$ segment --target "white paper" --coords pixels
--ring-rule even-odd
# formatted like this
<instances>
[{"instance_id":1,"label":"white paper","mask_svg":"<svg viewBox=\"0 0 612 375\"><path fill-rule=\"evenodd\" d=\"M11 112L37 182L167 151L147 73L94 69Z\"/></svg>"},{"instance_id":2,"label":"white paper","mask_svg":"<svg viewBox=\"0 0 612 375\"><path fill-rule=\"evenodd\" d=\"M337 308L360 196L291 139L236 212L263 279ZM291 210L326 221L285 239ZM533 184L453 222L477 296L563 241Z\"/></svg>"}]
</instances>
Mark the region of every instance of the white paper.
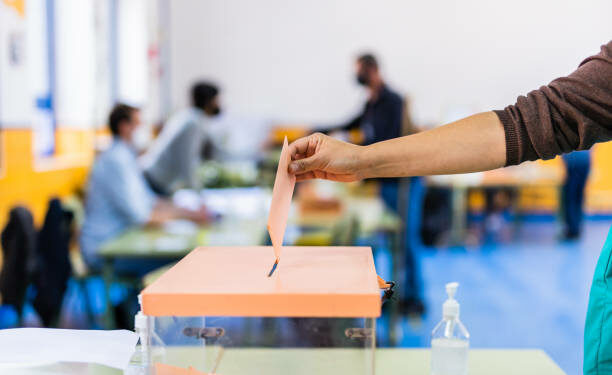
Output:
<instances>
[{"instance_id":1,"label":"white paper","mask_svg":"<svg viewBox=\"0 0 612 375\"><path fill-rule=\"evenodd\" d=\"M59 363L36 365L16 364L4 363L0 363L0 374L21 375L79 375L103 373L119 373L122 372L118 370L116 371L112 370L109 372L107 367L105 367L95 364L64 362Z\"/></svg>"},{"instance_id":2,"label":"white paper","mask_svg":"<svg viewBox=\"0 0 612 375\"><path fill-rule=\"evenodd\" d=\"M97 330L80 330L32 328L0 329L0 363L26 363L30 364L55 362L69 362L94 363L125 370L135 349L138 337L134 332L126 330L105 331Z\"/></svg>"}]
</instances>

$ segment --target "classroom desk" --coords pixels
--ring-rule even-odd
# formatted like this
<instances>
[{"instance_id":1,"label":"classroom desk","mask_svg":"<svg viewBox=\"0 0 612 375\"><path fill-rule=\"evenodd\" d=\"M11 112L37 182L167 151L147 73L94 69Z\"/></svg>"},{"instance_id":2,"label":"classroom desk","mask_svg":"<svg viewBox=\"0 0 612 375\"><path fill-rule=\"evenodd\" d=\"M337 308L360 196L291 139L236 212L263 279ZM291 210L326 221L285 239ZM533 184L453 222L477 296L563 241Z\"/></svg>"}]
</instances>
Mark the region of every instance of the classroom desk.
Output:
<instances>
[{"instance_id":1,"label":"classroom desk","mask_svg":"<svg viewBox=\"0 0 612 375\"><path fill-rule=\"evenodd\" d=\"M332 226L340 220L348 215L356 217L359 221L359 229L361 235L367 236L377 232L396 232L402 229L402 225L401 218L394 212L385 206L381 199L377 196L369 197L349 197L342 198L345 207L342 211L335 213L319 213L315 212L305 213L300 213L297 207L295 209L296 215L289 218L288 224L301 227L318 228L328 228Z\"/></svg>"},{"instance_id":2,"label":"classroom desk","mask_svg":"<svg viewBox=\"0 0 612 375\"><path fill-rule=\"evenodd\" d=\"M197 246L252 245L260 245L265 234L265 223L261 220L222 220L221 222L199 227L194 233L175 233L169 232L162 227L150 228L137 228L128 230L121 235L104 244L101 249L99 255L107 260L122 258L182 258Z\"/></svg>"},{"instance_id":3,"label":"classroom desk","mask_svg":"<svg viewBox=\"0 0 612 375\"><path fill-rule=\"evenodd\" d=\"M118 259L164 259L169 261L181 259L197 246L210 246L243 245L247 246L264 244L266 234L265 222L261 220L244 219L228 216L208 225L199 227L196 231L181 233L170 232L163 227L149 228L137 228L129 230L116 238L104 244L98 254L104 259L103 276L106 287L106 298L104 318L104 328L109 329L114 327L113 310L110 306L108 292L110 284L116 279L113 268L114 261Z\"/></svg>"},{"instance_id":4,"label":"classroom desk","mask_svg":"<svg viewBox=\"0 0 612 375\"><path fill-rule=\"evenodd\" d=\"M563 182L564 172L561 164L545 165L539 162L527 162L520 165L507 167L485 172L453 175L431 176L427 178L427 186L444 187L451 189L452 195L452 215L450 239L450 246L463 246L467 230L467 214L468 206L467 197L469 189L480 188L509 188L517 190L523 187L548 187L559 188Z\"/></svg>"},{"instance_id":5,"label":"classroom desk","mask_svg":"<svg viewBox=\"0 0 612 375\"><path fill-rule=\"evenodd\" d=\"M468 375L566 375L543 350L473 349L469 351ZM253 362L253 358L266 358L275 362L287 361L291 362L300 361L304 364L293 371L292 375L310 375L315 373L309 364L316 363L317 359L323 357L329 359L329 354L323 351L330 350L337 350L340 357L346 349L296 349L274 350L273 356L270 349L226 349L224 356L218 369L219 374L230 375L234 374L229 367L238 362ZM430 353L428 349L399 349L377 349L375 356L375 373L381 375L430 375ZM11 368L11 375L48 375L86 373L90 375L121 375L121 371L97 365L58 364L29 368ZM201 355L201 351L193 348L169 347L167 351L169 358L197 358ZM351 374L356 373L350 369L335 369L328 374ZM319 375L324 375L328 372L315 372Z\"/></svg>"}]
</instances>

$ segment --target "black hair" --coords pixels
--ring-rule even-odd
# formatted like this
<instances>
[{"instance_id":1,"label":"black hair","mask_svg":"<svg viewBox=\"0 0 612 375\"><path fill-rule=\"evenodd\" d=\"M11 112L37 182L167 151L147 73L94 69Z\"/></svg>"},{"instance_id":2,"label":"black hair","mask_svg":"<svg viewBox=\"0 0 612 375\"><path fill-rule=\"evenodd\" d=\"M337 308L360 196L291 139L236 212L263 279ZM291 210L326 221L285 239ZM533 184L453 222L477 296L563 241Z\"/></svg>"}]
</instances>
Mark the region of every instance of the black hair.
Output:
<instances>
[{"instance_id":1,"label":"black hair","mask_svg":"<svg viewBox=\"0 0 612 375\"><path fill-rule=\"evenodd\" d=\"M192 105L198 108L202 109L206 108L211 101L219 94L219 90L214 84L207 82L197 82L192 86L191 93Z\"/></svg>"},{"instance_id":2,"label":"black hair","mask_svg":"<svg viewBox=\"0 0 612 375\"><path fill-rule=\"evenodd\" d=\"M372 68L377 69L378 67L378 62L376 58L373 54L369 53L364 53L360 55L359 55L357 59L358 62L362 64L365 68Z\"/></svg>"},{"instance_id":3,"label":"black hair","mask_svg":"<svg viewBox=\"0 0 612 375\"><path fill-rule=\"evenodd\" d=\"M109 126L111 133L115 136L119 135L119 127L121 123L126 121L129 122L133 113L139 110L138 108L122 103L117 103L113 108L109 116Z\"/></svg>"}]
</instances>

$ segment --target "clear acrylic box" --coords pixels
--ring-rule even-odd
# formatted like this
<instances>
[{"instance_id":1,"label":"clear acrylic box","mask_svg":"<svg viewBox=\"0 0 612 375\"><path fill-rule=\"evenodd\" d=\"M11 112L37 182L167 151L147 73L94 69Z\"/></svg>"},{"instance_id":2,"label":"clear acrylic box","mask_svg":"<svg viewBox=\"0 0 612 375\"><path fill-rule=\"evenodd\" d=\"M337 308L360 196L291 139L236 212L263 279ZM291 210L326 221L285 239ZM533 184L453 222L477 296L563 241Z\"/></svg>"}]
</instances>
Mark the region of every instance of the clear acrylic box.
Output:
<instances>
[{"instance_id":1,"label":"clear acrylic box","mask_svg":"<svg viewBox=\"0 0 612 375\"><path fill-rule=\"evenodd\" d=\"M271 247L256 247L202 247L193 251L141 293L142 318L141 350L134 356L133 364L139 364L143 374L155 374L156 362L185 369L191 367L200 373L233 374L325 374L329 373L374 374L375 324L381 308L381 294L370 247L284 247L278 268L272 277L266 277L275 259Z\"/></svg>"}]
</instances>

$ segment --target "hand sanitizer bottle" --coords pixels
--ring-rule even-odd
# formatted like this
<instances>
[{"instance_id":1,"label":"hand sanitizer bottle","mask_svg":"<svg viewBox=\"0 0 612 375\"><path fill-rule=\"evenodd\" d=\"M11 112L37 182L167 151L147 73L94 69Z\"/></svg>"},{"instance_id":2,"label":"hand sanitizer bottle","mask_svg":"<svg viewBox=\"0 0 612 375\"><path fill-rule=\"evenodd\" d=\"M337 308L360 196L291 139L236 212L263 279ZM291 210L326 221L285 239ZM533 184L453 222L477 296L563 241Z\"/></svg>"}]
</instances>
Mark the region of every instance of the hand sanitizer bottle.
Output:
<instances>
[{"instance_id":1,"label":"hand sanitizer bottle","mask_svg":"<svg viewBox=\"0 0 612 375\"><path fill-rule=\"evenodd\" d=\"M469 346L469 333L459 319L459 303L454 298L459 284L456 282L446 284L446 290L448 298L443 305L443 318L441 322L437 324L432 332L431 351L431 375L467 375L468 350Z\"/></svg>"},{"instance_id":2,"label":"hand sanitizer bottle","mask_svg":"<svg viewBox=\"0 0 612 375\"><path fill-rule=\"evenodd\" d=\"M140 310L135 317L135 332L139 335L139 340L128 366L124 371L124 375L148 375L152 373L152 370L150 358L150 345L151 343L147 318Z\"/></svg>"}]
</instances>

